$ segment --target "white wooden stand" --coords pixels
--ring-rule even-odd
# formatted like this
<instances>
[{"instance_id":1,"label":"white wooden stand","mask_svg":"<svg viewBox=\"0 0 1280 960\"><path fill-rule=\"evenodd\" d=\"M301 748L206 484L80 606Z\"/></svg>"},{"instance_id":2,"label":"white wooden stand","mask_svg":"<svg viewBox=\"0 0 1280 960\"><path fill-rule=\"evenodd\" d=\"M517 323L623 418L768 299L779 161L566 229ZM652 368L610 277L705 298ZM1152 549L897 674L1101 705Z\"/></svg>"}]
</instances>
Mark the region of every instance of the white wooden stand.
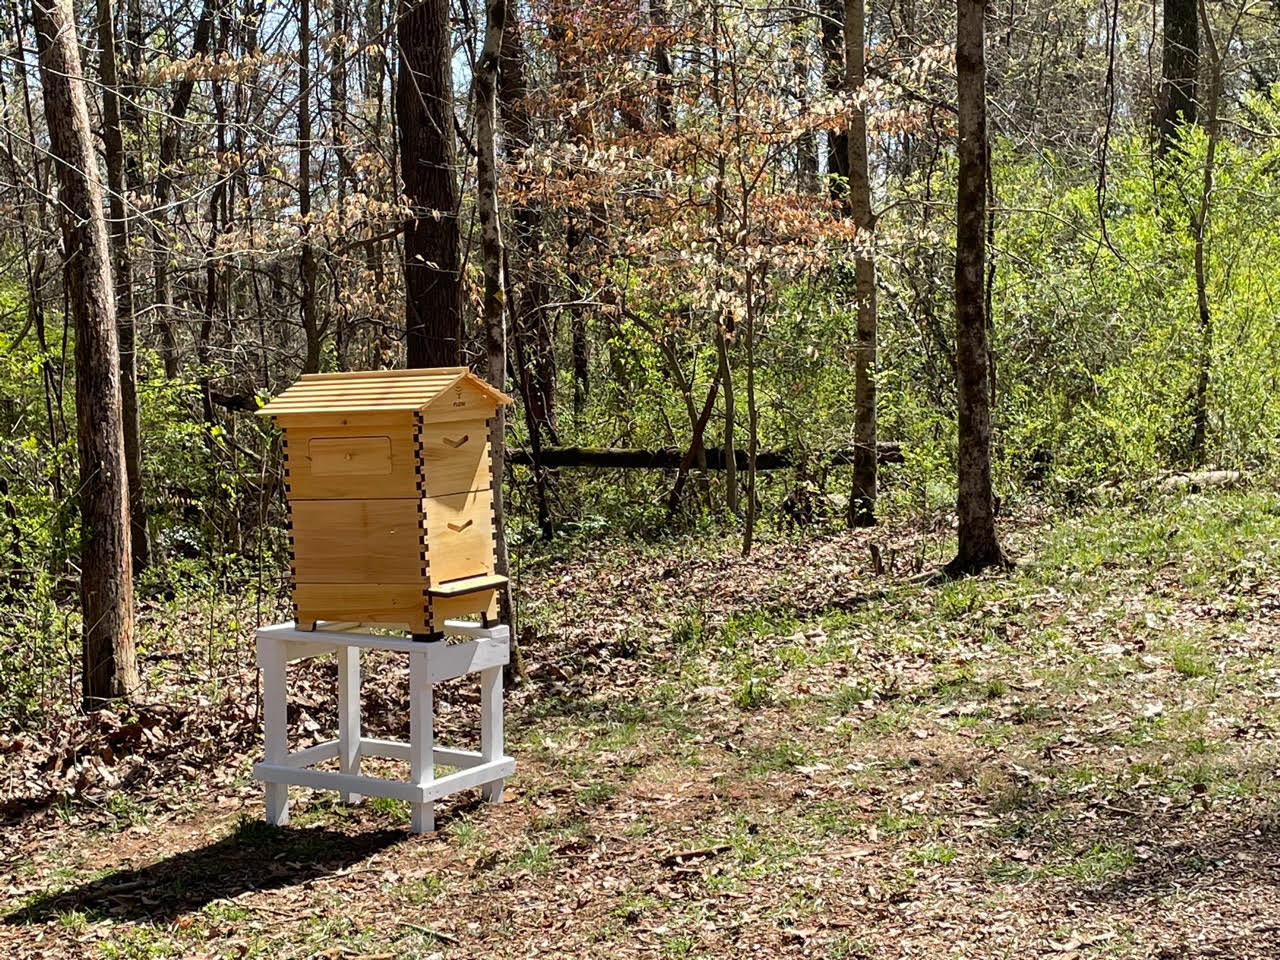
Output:
<instances>
[{"instance_id":1,"label":"white wooden stand","mask_svg":"<svg viewBox=\"0 0 1280 960\"><path fill-rule=\"evenodd\" d=\"M363 794L400 799L410 803L412 831L420 834L434 830L434 800L480 785L485 801L501 803L504 779L514 774L515 760L503 754L503 708L502 667L509 661L510 639L508 627L447 621L445 635L470 638L464 641L418 642L405 637L380 636L354 625L321 623L314 632L298 630L293 622L262 628L257 633L258 662L263 675L265 760L254 766L254 778L266 782L266 820L277 825L288 824L288 785L337 790L346 802L357 802ZM333 652L338 660L338 738L292 753L288 752L286 668L288 663ZM361 730L360 653L364 648L409 654L410 737L409 743L364 737ZM473 673L481 675L481 742L479 752L434 746L433 688L435 683ZM409 761L410 774L408 782L363 776L360 769L362 757L379 757ZM337 758L339 772L317 770L315 765ZM457 771L438 778L434 775L435 765L457 767Z\"/></svg>"}]
</instances>

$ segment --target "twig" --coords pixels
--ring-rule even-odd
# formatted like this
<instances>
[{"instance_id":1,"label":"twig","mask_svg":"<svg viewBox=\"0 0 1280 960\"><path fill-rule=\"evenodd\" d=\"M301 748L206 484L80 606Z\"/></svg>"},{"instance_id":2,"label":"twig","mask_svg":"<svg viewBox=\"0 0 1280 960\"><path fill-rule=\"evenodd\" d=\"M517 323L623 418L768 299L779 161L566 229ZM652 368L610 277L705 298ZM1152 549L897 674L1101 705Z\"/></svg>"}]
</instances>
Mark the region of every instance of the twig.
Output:
<instances>
[{"instance_id":1,"label":"twig","mask_svg":"<svg viewBox=\"0 0 1280 960\"><path fill-rule=\"evenodd\" d=\"M705 848L672 852L662 857L660 862L668 865L693 858L713 856L731 849L731 844L718 844Z\"/></svg>"}]
</instances>

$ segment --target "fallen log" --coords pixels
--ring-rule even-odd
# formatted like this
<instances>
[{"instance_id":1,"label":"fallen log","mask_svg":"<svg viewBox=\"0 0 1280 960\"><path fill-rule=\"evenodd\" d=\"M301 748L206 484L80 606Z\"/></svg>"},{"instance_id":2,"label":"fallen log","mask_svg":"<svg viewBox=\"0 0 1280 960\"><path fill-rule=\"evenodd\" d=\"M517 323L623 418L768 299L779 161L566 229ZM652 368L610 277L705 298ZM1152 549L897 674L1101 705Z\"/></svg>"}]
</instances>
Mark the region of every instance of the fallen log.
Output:
<instances>
[{"instance_id":1,"label":"fallen log","mask_svg":"<svg viewBox=\"0 0 1280 960\"><path fill-rule=\"evenodd\" d=\"M1164 494L1183 492L1197 493L1210 488L1231 489L1245 486L1249 478L1240 470L1208 469L1199 471L1179 472L1168 472L1126 483L1110 481L1090 489L1087 494L1093 502L1104 503L1120 500L1129 492L1154 490Z\"/></svg>"},{"instance_id":2,"label":"fallen log","mask_svg":"<svg viewBox=\"0 0 1280 960\"><path fill-rule=\"evenodd\" d=\"M542 447L540 460L542 467L550 468L662 469L677 470L688 451L677 447L632 448L567 446L569 447ZM797 455L791 450L763 450L757 454L757 470L782 469L796 465ZM892 441L877 445L878 463L889 464L904 462L900 445ZM845 447L817 455L817 459L836 465L852 464L855 451L853 447ZM525 448L512 448L507 451L508 463L532 467L534 461L533 452ZM722 447L706 447L707 469L725 470L725 455ZM735 464L740 471L748 467L748 453L743 450L735 450Z\"/></svg>"},{"instance_id":3,"label":"fallen log","mask_svg":"<svg viewBox=\"0 0 1280 960\"><path fill-rule=\"evenodd\" d=\"M1243 485L1244 475L1240 470L1212 470L1173 473L1158 481L1157 487L1163 492L1172 492L1182 490L1197 492L1210 487L1222 487L1231 488Z\"/></svg>"}]
</instances>

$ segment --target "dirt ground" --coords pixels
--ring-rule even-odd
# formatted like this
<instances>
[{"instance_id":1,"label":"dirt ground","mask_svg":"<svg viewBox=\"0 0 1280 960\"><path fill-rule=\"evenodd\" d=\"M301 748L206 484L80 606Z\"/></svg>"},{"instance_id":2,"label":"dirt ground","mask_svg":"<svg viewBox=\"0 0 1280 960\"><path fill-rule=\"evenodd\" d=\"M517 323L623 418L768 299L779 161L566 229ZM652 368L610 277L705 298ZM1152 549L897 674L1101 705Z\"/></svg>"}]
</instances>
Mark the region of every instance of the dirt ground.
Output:
<instances>
[{"instance_id":1,"label":"dirt ground","mask_svg":"<svg viewBox=\"0 0 1280 960\"><path fill-rule=\"evenodd\" d=\"M435 835L409 836L405 805L378 799L347 808L329 796L295 788L292 826L267 828L249 768L260 748L257 691L248 621L189 647L170 630L147 647L150 701L132 716L65 717L43 731L8 729L0 737L0 953L9 958L298 957L356 958L567 957L1272 958L1280 956L1280 847L1275 732L1280 712L1280 495L1251 491L1113 507L1057 522L1025 518L1005 531L1018 568L962 583L923 585L912 577L947 558L947 532L898 527L765 542L745 561L726 543L597 544L566 559L528 562L520 572L521 637L531 679L508 698L508 749L519 765L499 807L468 794L439 805ZM332 735L334 665L324 662L296 670L292 723L301 745ZM405 736L403 664L370 664L365 711L375 732ZM439 695L441 739L464 745L475 735L476 687L460 682Z\"/></svg>"}]
</instances>

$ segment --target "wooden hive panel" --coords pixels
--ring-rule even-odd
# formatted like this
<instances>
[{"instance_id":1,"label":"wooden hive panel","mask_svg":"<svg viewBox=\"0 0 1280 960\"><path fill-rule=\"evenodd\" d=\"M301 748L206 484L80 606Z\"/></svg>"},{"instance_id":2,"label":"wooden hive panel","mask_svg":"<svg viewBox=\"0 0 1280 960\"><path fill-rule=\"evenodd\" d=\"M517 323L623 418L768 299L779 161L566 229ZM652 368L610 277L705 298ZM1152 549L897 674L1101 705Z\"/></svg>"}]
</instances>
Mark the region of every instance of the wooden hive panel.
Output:
<instances>
[{"instance_id":1,"label":"wooden hive panel","mask_svg":"<svg viewBox=\"0 0 1280 960\"><path fill-rule=\"evenodd\" d=\"M439 393L428 406L424 406L421 412L426 422L446 423L453 420L491 417L499 404L495 399L492 389L475 378L463 378L455 381ZM510 399L501 394L496 394L509 404Z\"/></svg>"},{"instance_id":2,"label":"wooden hive panel","mask_svg":"<svg viewBox=\"0 0 1280 960\"><path fill-rule=\"evenodd\" d=\"M358 623L404 626L415 633L425 633L429 628L422 584L336 583L298 583L294 590L295 621L305 630L317 620L334 620Z\"/></svg>"},{"instance_id":3,"label":"wooden hive panel","mask_svg":"<svg viewBox=\"0 0 1280 960\"><path fill-rule=\"evenodd\" d=\"M423 493L428 499L487 488L490 484L491 450L488 433L488 421L483 416L454 420L424 422L420 428L420 446Z\"/></svg>"},{"instance_id":4,"label":"wooden hive panel","mask_svg":"<svg viewBox=\"0 0 1280 960\"><path fill-rule=\"evenodd\" d=\"M419 501L410 499L297 500L292 505L294 565L296 583L337 584L355 582L373 584L424 583L425 573L422 557L422 532Z\"/></svg>"},{"instance_id":5,"label":"wooden hive panel","mask_svg":"<svg viewBox=\"0 0 1280 960\"><path fill-rule=\"evenodd\" d=\"M290 426L286 430L290 499L414 498L418 496L415 443L410 418L405 418L401 423L388 422L345 425Z\"/></svg>"},{"instance_id":6,"label":"wooden hive panel","mask_svg":"<svg viewBox=\"0 0 1280 960\"><path fill-rule=\"evenodd\" d=\"M485 489L423 499L423 509L426 518L428 571L433 585L463 578L493 573L495 560L492 491Z\"/></svg>"}]
</instances>

